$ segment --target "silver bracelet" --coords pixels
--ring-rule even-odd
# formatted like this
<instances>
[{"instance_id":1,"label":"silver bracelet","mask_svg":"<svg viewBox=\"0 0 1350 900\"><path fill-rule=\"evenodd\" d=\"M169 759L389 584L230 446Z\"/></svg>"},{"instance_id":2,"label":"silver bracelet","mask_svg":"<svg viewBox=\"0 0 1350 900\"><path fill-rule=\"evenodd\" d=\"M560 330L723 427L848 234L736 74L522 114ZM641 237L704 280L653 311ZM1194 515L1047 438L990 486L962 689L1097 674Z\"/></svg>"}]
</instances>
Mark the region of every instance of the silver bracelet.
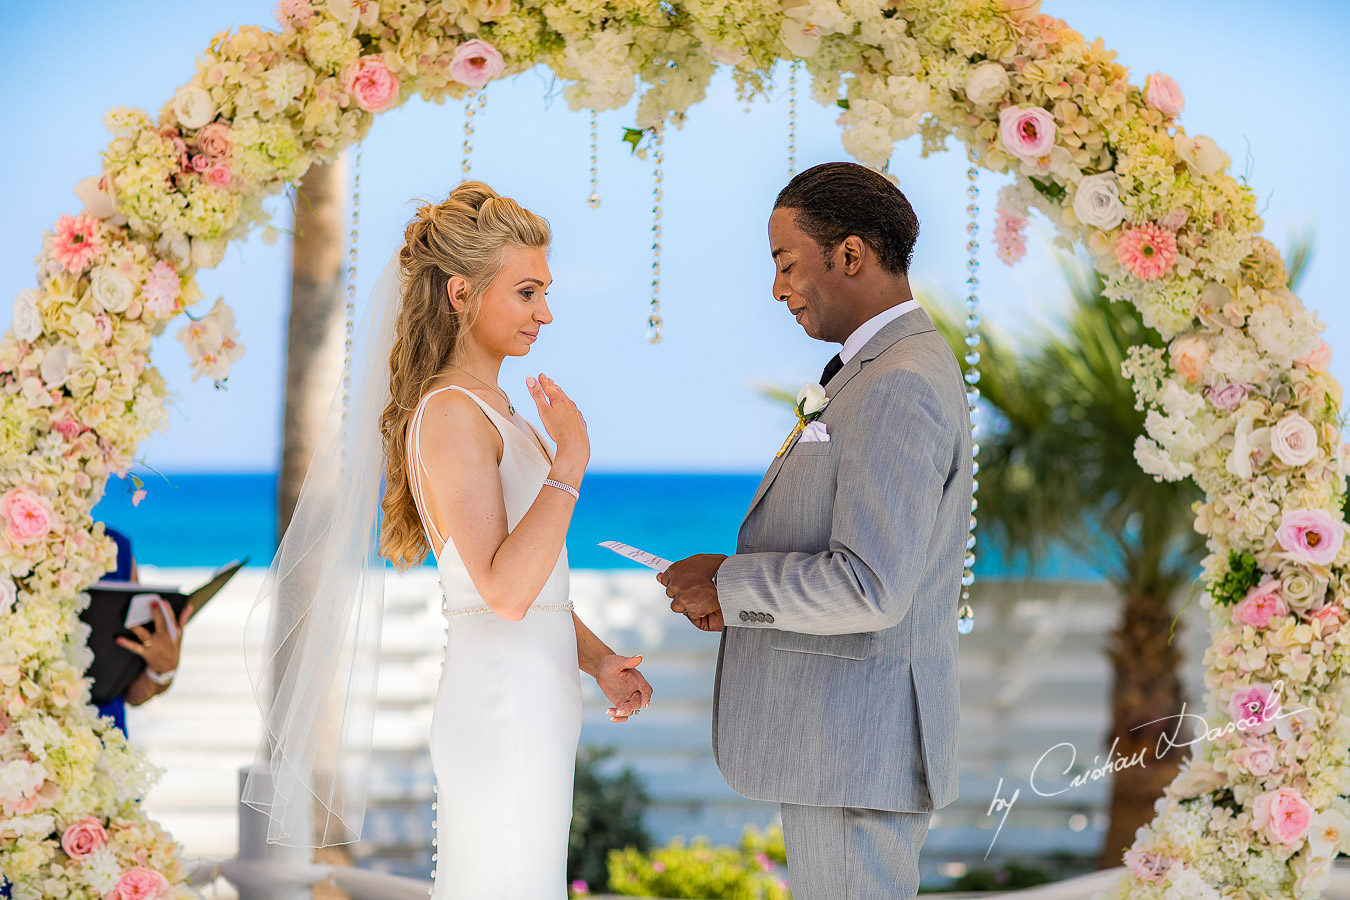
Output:
<instances>
[{"instance_id":1,"label":"silver bracelet","mask_svg":"<svg viewBox=\"0 0 1350 900\"><path fill-rule=\"evenodd\" d=\"M579 500L579 491L570 485L553 479L545 479L542 484L560 489L571 495L575 500Z\"/></svg>"},{"instance_id":2,"label":"silver bracelet","mask_svg":"<svg viewBox=\"0 0 1350 900\"><path fill-rule=\"evenodd\" d=\"M154 683L161 686L166 686L172 682L176 673L176 669L172 669L162 673L157 673L148 666L144 670L147 677Z\"/></svg>"}]
</instances>

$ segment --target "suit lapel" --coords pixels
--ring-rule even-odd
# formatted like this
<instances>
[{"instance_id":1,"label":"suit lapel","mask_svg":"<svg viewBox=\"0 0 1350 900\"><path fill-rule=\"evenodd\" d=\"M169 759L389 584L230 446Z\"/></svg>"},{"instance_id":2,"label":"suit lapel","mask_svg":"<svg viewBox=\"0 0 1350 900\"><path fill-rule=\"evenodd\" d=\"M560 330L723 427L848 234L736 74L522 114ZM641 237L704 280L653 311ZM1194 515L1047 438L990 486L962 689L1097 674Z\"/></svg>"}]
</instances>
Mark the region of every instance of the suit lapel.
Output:
<instances>
[{"instance_id":1,"label":"suit lapel","mask_svg":"<svg viewBox=\"0 0 1350 900\"><path fill-rule=\"evenodd\" d=\"M863 366L904 338L915 334L936 330L926 311L918 309L901 316L884 326L825 386L827 398L835 398L849 381L861 371ZM775 458L761 481L746 513L746 520L770 487L797 442L796 440L782 455Z\"/></svg>"}]
</instances>

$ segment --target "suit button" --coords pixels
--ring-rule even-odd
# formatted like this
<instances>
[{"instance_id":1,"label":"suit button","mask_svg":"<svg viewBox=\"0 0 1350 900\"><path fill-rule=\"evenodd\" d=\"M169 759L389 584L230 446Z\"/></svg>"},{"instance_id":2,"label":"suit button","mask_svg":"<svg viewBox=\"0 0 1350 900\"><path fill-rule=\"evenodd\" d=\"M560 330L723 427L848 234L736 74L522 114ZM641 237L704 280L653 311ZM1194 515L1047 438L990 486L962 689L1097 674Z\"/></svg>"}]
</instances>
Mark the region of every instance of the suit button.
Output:
<instances>
[{"instance_id":1,"label":"suit button","mask_svg":"<svg viewBox=\"0 0 1350 900\"><path fill-rule=\"evenodd\" d=\"M771 624L774 622L774 618L772 614L765 614L765 621L767 624Z\"/></svg>"},{"instance_id":2,"label":"suit button","mask_svg":"<svg viewBox=\"0 0 1350 900\"><path fill-rule=\"evenodd\" d=\"M761 612L756 614L758 621L762 623L768 620L767 614Z\"/></svg>"},{"instance_id":3,"label":"suit button","mask_svg":"<svg viewBox=\"0 0 1350 900\"><path fill-rule=\"evenodd\" d=\"M749 621L751 614L747 611L743 610L739 613L741 621Z\"/></svg>"}]
</instances>

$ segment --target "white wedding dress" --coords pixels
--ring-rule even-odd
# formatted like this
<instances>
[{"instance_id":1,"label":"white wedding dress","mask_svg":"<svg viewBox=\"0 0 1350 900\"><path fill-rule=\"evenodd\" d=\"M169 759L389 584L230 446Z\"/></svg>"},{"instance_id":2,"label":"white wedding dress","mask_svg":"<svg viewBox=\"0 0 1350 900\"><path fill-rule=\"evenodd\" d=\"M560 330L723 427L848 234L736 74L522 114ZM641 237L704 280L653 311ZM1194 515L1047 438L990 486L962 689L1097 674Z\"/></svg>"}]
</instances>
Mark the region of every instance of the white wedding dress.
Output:
<instances>
[{"instance_id":1,"label":"white wedding dress","mask_svg":"<svg viewBox=\"0 0 1350 900\"><path fill-rule=\"evenodd\" d=\"M460 390L475 401L502 435L503 449L499 467L509 530L513 530L537 497L551 465L534 439L470 391L454 385L429 392L419 404L410 425L409 454L413 491L422 520L436 545L445 543L436 561L445 598L448 638L431 728L430 749L437 789L435 824L438 837L431 900L562 900L566 895L566 863L575 759L581 720L580 682L565 547L532 608L520 622L508 621L487 609L452 542L441 537L426 511L421 480L426 477L419 444L421 421L427 398L446 389Z\"/></svg>"}]
</instances>

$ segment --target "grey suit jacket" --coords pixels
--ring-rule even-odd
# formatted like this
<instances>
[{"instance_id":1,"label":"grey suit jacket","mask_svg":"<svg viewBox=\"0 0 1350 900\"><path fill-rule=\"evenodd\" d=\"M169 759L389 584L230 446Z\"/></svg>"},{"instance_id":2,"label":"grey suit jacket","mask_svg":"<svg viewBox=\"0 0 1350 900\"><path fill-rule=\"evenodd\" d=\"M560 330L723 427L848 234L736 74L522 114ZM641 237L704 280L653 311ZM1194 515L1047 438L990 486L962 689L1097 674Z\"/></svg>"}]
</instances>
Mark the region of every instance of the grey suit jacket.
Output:
<instances>
[{"instance_id":1,"label":"grey suit jacket","mask_svg":"<svg viewBox=\"0 0 1350 900\"><path fill-rule=\"evenodd\" d=\"M737 553L724 561L716 576L725 623L719 655L714 701L713 750L728 785L746 797L800 804L921 812L943 807L958 795L955 765L958 714L957 611L971 510L972 459L968 409L959 365L925 312L918 309L887 324L825 387L830 401L820 418L831 436L829 442L797 442L768 468L740 529Z\"/></svg>"}]
</instances>

